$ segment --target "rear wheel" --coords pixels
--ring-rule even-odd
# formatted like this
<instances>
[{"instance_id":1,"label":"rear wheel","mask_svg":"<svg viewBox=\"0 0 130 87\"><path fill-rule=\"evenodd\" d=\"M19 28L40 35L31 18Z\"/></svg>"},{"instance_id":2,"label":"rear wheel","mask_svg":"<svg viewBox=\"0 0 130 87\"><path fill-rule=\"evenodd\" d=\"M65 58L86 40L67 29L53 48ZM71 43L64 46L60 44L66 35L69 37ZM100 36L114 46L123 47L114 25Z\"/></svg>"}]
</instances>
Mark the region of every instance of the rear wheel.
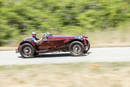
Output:
<instances>
[{"instance_id":1,"label":"rear wheel","mask_svg":"<svg viewBox=\"0 0 130 87\"><path fill-rule=\"evenodd\" d=\"M75 56L79 56L83 55L84 50L84 46L82 42L78 41L73 41L72 43L71 41L69 48L71 55Z\"/></svg>"},{"instance_id":2,"label":"rear wheel","mask_svg":"<svg viewBox=\"0 0 130 87\"><path fill-rule=\"evenodd\" d=\"M28 43L24 43L26 44L22 44L20 49L20 53L22 57L27 58L29 58L34 57L34 53L35 53L34 49L32 45Z\"/></svg>"}]
</instances>

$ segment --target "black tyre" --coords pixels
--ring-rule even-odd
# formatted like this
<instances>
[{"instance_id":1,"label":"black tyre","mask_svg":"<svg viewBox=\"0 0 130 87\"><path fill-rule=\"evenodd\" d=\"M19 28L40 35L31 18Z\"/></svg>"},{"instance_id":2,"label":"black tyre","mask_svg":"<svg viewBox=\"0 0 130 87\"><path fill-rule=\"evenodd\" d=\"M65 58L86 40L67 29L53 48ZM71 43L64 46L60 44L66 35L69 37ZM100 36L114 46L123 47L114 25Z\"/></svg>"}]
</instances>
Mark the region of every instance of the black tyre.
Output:
<instances>
[{"instance_id":1,"label":"black tyre","mask_svg":"<svg viewBox=\"0 0 130 87\"><path fill-rule=\"evenodd\" d=\"M32 45L28 43L25 43L21 45L20 52L21 56L25 58L29 58L34 57L35 50L34 49Z\"/></svg>"},{"instance_id":2,"label":"black tyre","mask_svg":"<svg viewBox=\"0 0 130 87\"><path fill-rule=\"evenodd\" d=\"M85 53L87 53L88 52L90 48L90 44L88 40L86 40L87 42L87 46L85 46L84 54Z\"/></svg>"},{"instance_id":3,"label":"black tyre","mask_svg":"<svg viewBox=\"0 0 130 87\"><path fill-rule=\"evenodd\" d=\"M35 57L39 55L40 54L35 52L34 55Z\"/></svg>"},{"instance_id":4,"label":"black tyre","mask_svg":"<svg viewBox=\"0 0 130 87\"><path fill-rule=\"evenodd\" d=\"M71 55L75 56L79 56L83 55L84 51L84 46L82 42L78 41L73 41L72 43L71 41L69 48Z\"/></svg>"}]
</instances>

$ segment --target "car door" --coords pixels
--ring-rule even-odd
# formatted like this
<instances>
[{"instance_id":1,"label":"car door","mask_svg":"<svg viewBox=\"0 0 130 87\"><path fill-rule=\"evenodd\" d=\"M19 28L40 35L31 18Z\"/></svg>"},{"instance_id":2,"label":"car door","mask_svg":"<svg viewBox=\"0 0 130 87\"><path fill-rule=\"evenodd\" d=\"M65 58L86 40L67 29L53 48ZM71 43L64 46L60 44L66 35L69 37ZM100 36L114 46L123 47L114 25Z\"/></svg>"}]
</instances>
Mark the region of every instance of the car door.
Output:
<instances>
[{"instance_id":1,"label":"car door","mask_svg":"<svg viewBox=\"0 0 130 87\"><path fill-rule=\"evenodd\" d=\"M42 39L40 42L39 47L38 45L39 50L47 50L49 47L48 40L46 39Z\"/></svg>"},{"instance_id":2,"label":"car door","mask_svg":"<svg viewBox=\"0 0 130 87\"><path fill-rule=\"evenodd\" d=\"M64 45L64 40L62 39L56 39L46 38L48 39L44 39L40 42L39 47L40 50L45 50L52 49L56 49L61 46Z\"/></svg>"},{"instance_id":3,"label":"car door","mask_svg":"<svg viewBox=\"0 0 130 87\"><path fill-rule=\"evenodd\" d=\"M53 39L49 40L48 41L50 48L54 48L55 49L56 48L57 50L57 48L62 46L63 44L64 46L64 40L62 39L51 40Z\"/></svg>"}]
</instances>

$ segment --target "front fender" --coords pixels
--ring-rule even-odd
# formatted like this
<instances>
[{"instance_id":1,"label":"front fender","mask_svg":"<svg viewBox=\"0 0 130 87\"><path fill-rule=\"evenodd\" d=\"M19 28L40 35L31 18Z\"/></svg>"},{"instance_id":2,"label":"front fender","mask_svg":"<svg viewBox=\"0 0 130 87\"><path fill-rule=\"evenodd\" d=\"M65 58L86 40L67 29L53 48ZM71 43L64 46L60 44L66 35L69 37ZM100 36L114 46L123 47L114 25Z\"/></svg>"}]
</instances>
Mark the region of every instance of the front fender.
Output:
<instances>
[{"instance_id":1,"label":"front fender","mask_svg":"<svg viewBox=\"0 0 130 87\"><path fill-rule=\"evenodd\" d=\"M22 41L18 46L17 50L19 53L21 45L25 43L27 43L31 44L34 48L34 49L38 49L37 48L36 42L35 44L33 41Z\"/></svg>"}]
</instances>

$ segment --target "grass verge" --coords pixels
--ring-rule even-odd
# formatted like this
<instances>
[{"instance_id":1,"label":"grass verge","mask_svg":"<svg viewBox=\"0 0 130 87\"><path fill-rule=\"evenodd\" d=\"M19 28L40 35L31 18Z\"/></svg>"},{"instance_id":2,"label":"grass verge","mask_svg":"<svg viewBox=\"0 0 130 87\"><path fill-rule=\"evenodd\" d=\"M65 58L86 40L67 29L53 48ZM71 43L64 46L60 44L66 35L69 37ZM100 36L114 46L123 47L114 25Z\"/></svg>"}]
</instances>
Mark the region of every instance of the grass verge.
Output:
<instances>
[{"instance_id":1,"label":"grass verge","mask_svg":"<svg viewBox=\"0 0 130 87\"><path fill-rule=\"evenodd\" d=\"M31 65L21 65L15 66L17 65L9 66L0 66L0 81L1 87L130 87L130 82L129 84L130 78L130 63L125 62L119 63L113 62L111 63L81 63L57 64L49 64Z\"/></svg>"}]
</instances>

